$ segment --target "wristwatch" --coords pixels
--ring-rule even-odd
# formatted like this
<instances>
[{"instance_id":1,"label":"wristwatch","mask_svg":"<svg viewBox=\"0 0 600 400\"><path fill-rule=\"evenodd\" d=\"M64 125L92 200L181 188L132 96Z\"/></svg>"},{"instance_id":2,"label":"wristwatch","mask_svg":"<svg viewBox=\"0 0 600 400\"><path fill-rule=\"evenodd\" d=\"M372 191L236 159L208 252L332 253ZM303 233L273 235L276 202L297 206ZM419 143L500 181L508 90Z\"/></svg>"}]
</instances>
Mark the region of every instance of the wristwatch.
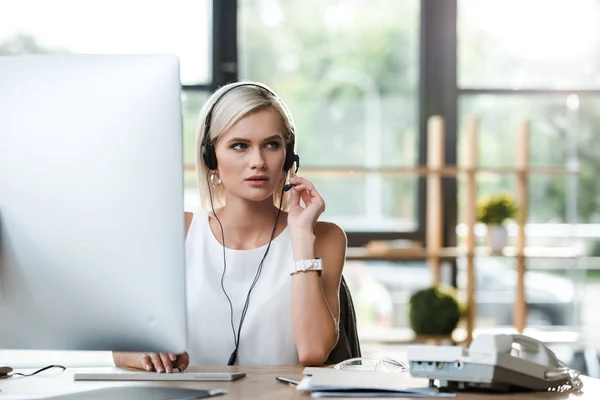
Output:
<instances>
[{"instance_id":1,"label":"wristwatch","mask_svg":"<svg viewBox=\"0 0 600 400\"><path fill-rule=\"evenodd\" d=\"M311 271L317 271L320 277L322 274L322 268L323 264L320 258L310 259L294 260L291 267L290 272L290 276L300 272Z\"/></svg>"}]
</instances>

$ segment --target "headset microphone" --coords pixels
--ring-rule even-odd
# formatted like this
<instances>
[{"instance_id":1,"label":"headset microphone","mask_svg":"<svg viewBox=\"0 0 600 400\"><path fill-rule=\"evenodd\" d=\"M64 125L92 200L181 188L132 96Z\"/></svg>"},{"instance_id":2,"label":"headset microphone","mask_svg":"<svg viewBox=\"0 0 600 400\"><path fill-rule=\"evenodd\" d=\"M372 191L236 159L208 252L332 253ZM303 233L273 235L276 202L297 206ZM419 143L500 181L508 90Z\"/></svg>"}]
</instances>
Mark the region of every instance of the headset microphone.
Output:
<instances>
[{"instance_id":1,"label":"headset microphone","mask_svg":"<svg viewBox=\"0 0 600 400\"><path fill-rule=\"evenodd\" d=\"M286 192L290 190L291 190L292 186L293 187L295 186L292 184L284 184L283 187L283 191Z\"/></svg>"}]
</instances>

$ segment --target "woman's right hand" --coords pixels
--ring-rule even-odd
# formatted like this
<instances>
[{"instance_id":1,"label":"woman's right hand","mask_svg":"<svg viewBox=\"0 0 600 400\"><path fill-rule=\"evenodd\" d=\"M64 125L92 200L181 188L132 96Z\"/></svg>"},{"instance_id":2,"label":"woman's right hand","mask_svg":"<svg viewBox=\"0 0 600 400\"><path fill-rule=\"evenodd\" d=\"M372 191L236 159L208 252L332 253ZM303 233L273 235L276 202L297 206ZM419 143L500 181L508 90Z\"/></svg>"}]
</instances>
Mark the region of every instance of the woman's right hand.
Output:
<instances>
[{"instance_id":1,"label":"woman's right hand","mask_svg":"<svg viewBox=\"0 0 600 400\"><path fill-rule=\"evenodd\" d=\"M155 371L161 373L165 372L167 373L171 373L178 368L181 373L189 366L189 356L187 352L178 355L171 353L143 353L140 360L142 368L148 371Z\"/></svg>"}]
</instances>

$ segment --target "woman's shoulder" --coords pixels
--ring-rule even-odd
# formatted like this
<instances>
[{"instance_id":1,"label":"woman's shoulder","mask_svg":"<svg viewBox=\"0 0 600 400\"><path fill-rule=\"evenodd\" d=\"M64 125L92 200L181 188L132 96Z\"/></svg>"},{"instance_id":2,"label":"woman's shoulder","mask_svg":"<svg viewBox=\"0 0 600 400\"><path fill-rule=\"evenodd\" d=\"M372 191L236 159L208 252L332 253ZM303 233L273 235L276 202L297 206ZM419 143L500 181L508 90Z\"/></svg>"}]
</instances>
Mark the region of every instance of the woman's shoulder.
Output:
<instances>
[{"instance_id":1,"label":"woman's shoulder","mask_svg":"<svg viewBox=\"0 0 600 400\"><path fill-rule=\"evenodd\" d=\"M332 237L339 240L342 239L345 241L347 240L345 231L338 225L335 223L327 221L318 221L315 225L314 232L316 239L323 238L327 238Z\"/></svg>"},{"instance_id":2,"label":"woman's shoulder","mask_svg":"<svg viewBox=\"0 0 600 400\"><path fill-rule=\"evenodd\" d=\"M326 265L327 272L324 272L323 276L328 282L339 282L339 278L342 272L344 263L346 258L347 246L347 237L345 231L339 226L332 222L318 221L313 231L315 236L315 255L323 260L324 265ZM332 281L330 277L336 278Z\"/></svg>"},{"instance_id":3,"label":"woman's shoulder","mask_svg":"<svg viewBox=\"0 0 600 400\"><path fill-rule=\"evenodd\" d=\"M194 213L190 212L185 212L185 230L186 236L189 231L194 215Z\"/></svg>"},{"instance_id":4,"label":"woman's shoulder","mask_svg":"<svg viewBox=\"0 0 600 400\"><path fill-rule=\"evenodd\" d=\"M188 233L194 219L195 218L197 219L207 215L209 213L202 211L197 211L193 212L188 211L184 212L185 218L185 229L186 237Z\"/></svg>"},{"instance_id":5,"label":"woman's shoulder","mask_svg":"<svg viewBox=\"0 0 600 400\"><path fill-rule=\"evenodd\" d=\"M315 242L316 247L323 249L327 248L342 249L345 251L347 246L347 237L345 231L338 225L332 222L324 221L317 221L314 228Z\"/></svg>"}]
</instances>

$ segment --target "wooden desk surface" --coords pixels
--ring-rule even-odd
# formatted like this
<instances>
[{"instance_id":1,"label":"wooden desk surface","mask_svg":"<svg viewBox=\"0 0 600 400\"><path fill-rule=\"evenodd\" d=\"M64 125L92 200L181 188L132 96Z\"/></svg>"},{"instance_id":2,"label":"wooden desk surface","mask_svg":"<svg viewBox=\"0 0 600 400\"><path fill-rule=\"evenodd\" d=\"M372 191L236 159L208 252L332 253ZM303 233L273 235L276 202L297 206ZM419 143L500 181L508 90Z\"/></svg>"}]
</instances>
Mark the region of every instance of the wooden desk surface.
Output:
<instances>
[{"instance_id":1,"label":"wooden desk surface","mask_svg":"<svg viewBox=\"0 0 600 400\"><path fill-rule=\"evenodd\" d=\"M194 389L215 389L219 388L227 390L227 394L215 399L283 399L287 400L302 399L306 400L312 398L307 394L296 390L294 386L275 381L275 376L283 376L298 380L302 378L303 366L296 366L230 367L191 367L188 371L237 371L246 372L247 376L235 382L107 382L73 381L73 372L107 372L116 371L116 368L78 368L68 369L63 372L47 372L36 376L25 378L12 378L5 380L0 380L0 399L5 400L42 398L55 395L79 392L107 387L145 385L149 386L180 387ZM595 400L600 399L600 380L584 377L584 387L582 393L567 393L545 392L522 394L497 394L487 395L479 393L459 393L455 399L470 400L480 399L488 397L495 400L561 399Z\"/></svg>"}]
</instances>

